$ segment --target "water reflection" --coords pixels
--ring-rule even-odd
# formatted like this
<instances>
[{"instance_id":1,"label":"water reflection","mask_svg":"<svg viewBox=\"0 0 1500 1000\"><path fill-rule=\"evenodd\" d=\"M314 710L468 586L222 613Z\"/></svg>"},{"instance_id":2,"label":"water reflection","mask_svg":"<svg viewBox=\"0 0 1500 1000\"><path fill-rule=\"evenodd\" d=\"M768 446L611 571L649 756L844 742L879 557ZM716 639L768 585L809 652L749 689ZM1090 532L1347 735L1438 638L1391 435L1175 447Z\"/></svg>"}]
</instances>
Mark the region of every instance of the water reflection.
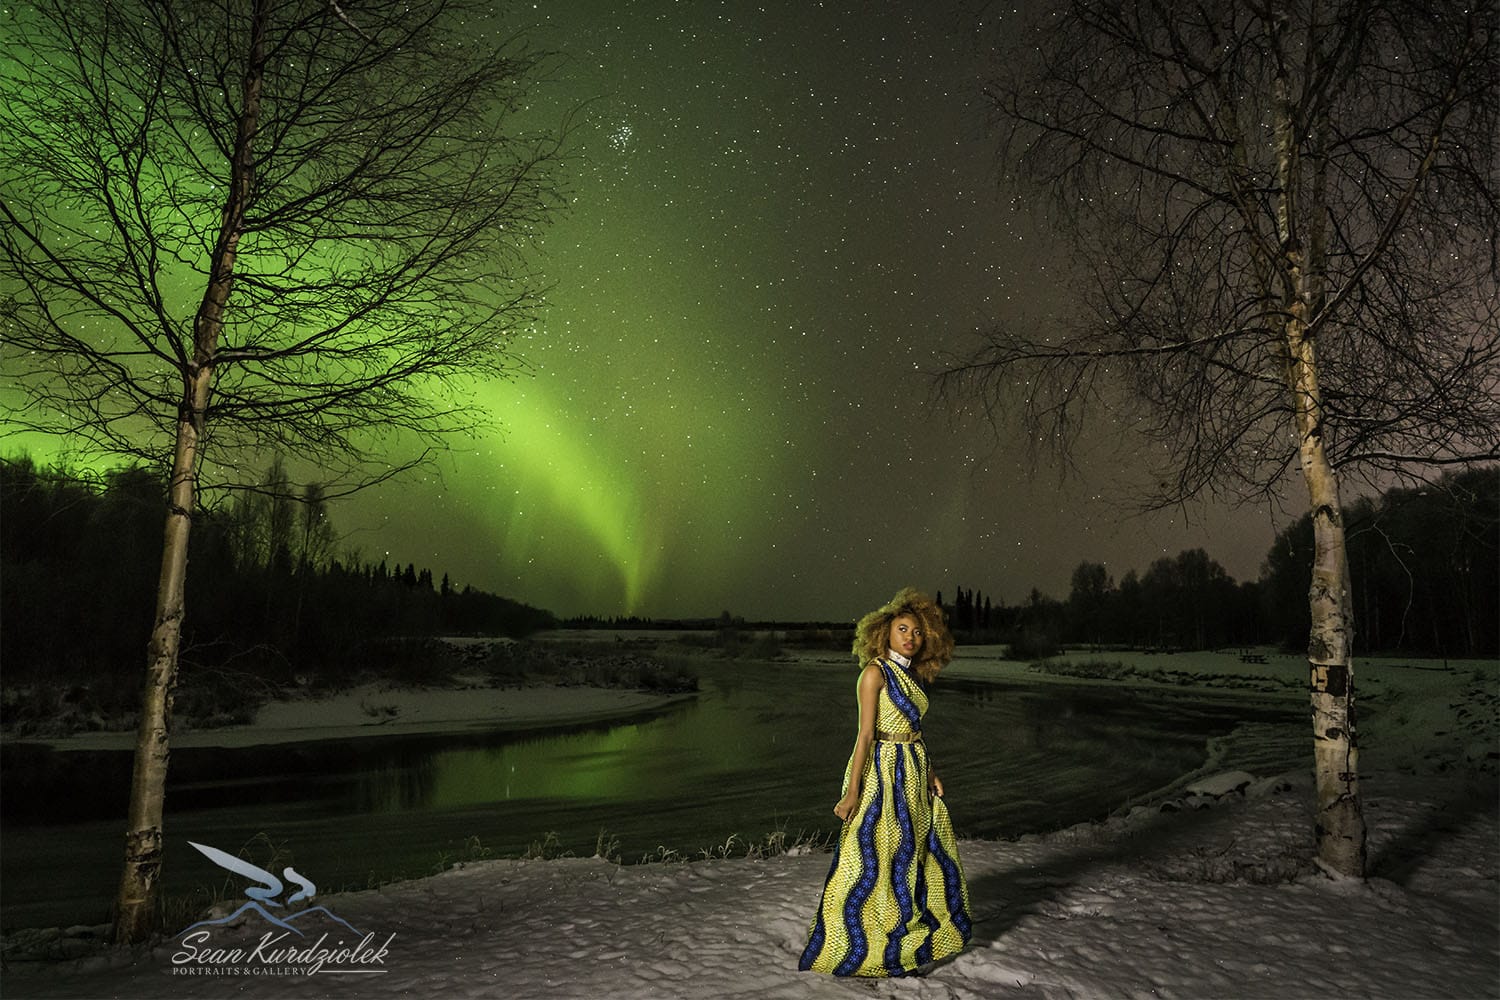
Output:
<instances>
[{"instance_id":1,"label":"water reflection","mask_svg":"<svg viewBox=\"0 0 1500 1000\"><path fill-rule=\"evenodd\" d=\"M583 733L485 748L442 751L422 760L423 774L432 778L422 786L420 799L411 795L393 796L376 775L367 780L360 811L389 811L395 809L444 809L520 800L552 798L591 800L639 796L662 772L661 746L666 724L660 721L653 725L627 724L602 733Z\"/></svg>"},{"instance_id":2,"label":"water reflection","mask_svg":"<svg viewBox=\"0 0 1500 1000\"><path fill-rule=\"evenodd\" d=\"M601 829L618 838L627 862L664 847L690 855L733 834L756 839L783 825L792 835L836 828L831 811L855 728L855 671L846 666L703 664L701 697L652 717L551 732L412 737L174 753L167 803L168 876L181 891L200 876L173 846L187 837L233 850L261 833L292 848L300 865L329 887L426 873L474 836L497 855L515 854L553 830L566 850L590 855ZM1246 713L1243 703L1196 704L1177 695L945 679L935 694L924 730L960 836L1009 836L1095 817L1201 764L1206 738L1226 733L1240 720L1276 721L1276 712ZM7 926L91 920L106 908L118 861L119 823L129 778L130 754L55 753L6 746L0 804L6 851L0 857L0 888ZM1292 709L1284 721L1301 729L1301 713ZM49 869L46 858L69 860Z\"/></svg>"}]
</instances>

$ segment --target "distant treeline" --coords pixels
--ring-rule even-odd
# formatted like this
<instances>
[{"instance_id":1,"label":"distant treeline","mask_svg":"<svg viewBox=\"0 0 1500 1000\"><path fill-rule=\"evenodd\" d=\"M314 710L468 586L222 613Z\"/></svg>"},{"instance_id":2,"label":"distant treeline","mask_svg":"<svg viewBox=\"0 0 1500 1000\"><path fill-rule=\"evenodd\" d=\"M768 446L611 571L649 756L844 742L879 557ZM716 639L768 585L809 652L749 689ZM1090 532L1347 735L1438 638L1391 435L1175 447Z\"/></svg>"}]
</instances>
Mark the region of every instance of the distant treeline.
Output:
<instances>
[{"instance_id":1,"label":"distant treeline","mask_svg":"<svg viewBox=\"0 0 1500 1000\"><path fill-rule=\"evenodd\" d=\"M1377 499L1361 498L1346 507L1345 516L1357 649L1419 652L1451 657L1486 656L1500 652L1500 467L1484 467L1449 475L1429 486L1388 490ZM1261 585L1267 616L1286 627L1285 644L1305 648L1307 595L1310 584L1313 538L1310 516L1306 515L1277 537L1262 568ZM1301 613L1293 616L1299 601Z\"/></svg>"},{"instance_id":2,"label":"distant treeline","mask_svg":"<svg viewBox=\"0 0 1500 1000\"><path fill-rule=\"evenodd\" d=\"M1102 563L1084 561L1073 572L1068 598L1059 601L1033 588L1025 603L1008 606L978 590L959 588L936 594L961 642L1008 643L1014 656L1041 658L1071 644L1166 649L1201 649L1271 644L1290 650L1305 650L1308 636L1308 607L1313 541L1309 514L1278 534L1255 581L1237 582L1201 547L1156 560L1142 574L1132 569L1116 581ZM1357 649L1360 653L1391 652L1459 657L1490 656L1500 652L1500 467L1485 467L1447 475L1421 489L1392 489L1375 499L1359 498L1345 510ZM575 628L779 631L782 643L796 645L804 637L831 647L848 645L852 622L747 621L726 611L716 618L666 620L637 617L578 617L562 624Z\"/></svg>"},{"instance_id":3,"label":"distant treeline","mask_svg":"<svg viewBox=\"0 0 1500 1000\"><path fill-rule=\"evenodd\" d=\"M1166 649L1198 649L1267 644L1280 639L1276 627L1265 615L1257 583L1238 583L1200 547L1154 561L1143 575L1132 569L1116 584L1104 564L1084 561L1073 571L1069 599L1060 602L1033 588L1024 604L1007 606L981 593L959 587L951 603L938 594L961 641L1005 642L1012 647L1012 655L1024 658L1052 655L1064 645L1106 645Z\"/></svg>"},{"instance_id":4,"label":"distant treeline","mask_svg":"<svg viewBox=\"0 0 1500 1000\"><path fill-rule=\"evenodd\" d=\"M1074 571L1067 600L1054 600L1033 589L1025 604L1008 607L979 592L961 589L944 605L959 636L1017 643L1033 656L1065 644L1092 644L1171 649L1275 644L1290 650L1306 649L1313 540L1310 514L1278 533L1255 582L1237 582L1201 548L1154 561L1142 575L1131 569L1116 583L1103 564L1084 561ZM1421 489L1391 489L1377 498L1360 498L1344 509L1357 651L1398 652L1457 657L1485 656L1500 653L1500 468L1486 467L1448 475Z\"/></svg>"},{"instance_id":5,"label":"distant treeline","mask_svg":"<svg viewBox=\"0 0 1500 1000\"><path fill-rule=\"evenodd\" d=\"M791 629L799 631L852 629L850 622L833 622L758 620L748 621L725 610L718 617L671 619L660 619L638 616L609 616L587 615L572 617L561 622L559 627L566 629L602 629L628 631L758 631Z\"/></svg>"},{"instance_id":6,"label":"distant treeline","mask_svg":"<svg viewBox=\"0 0 1500 1000\"><path fill-rule=\"evenodd\" d=\"M248 686L275 687L291 683L337 685L378 670L392 639L468 633L521 636L555 624L551 613L486 592L451 586L446 573L436 585L429 569L374 564L335 551L336 537L325 503L315 486L299 498L287 495L281 470L273 466L262 487L194 517L179 701L241 701L232 689ZM138 468L119 469L95 484L39 468L26 458L0 460L0 651L7 687L36 680L91 683L93 698L130 701L139 687L154 610L162 542L164 489L158 476ZM211 713L212 705L196 704L198 714Z\"/></svg>"}]
</instances>

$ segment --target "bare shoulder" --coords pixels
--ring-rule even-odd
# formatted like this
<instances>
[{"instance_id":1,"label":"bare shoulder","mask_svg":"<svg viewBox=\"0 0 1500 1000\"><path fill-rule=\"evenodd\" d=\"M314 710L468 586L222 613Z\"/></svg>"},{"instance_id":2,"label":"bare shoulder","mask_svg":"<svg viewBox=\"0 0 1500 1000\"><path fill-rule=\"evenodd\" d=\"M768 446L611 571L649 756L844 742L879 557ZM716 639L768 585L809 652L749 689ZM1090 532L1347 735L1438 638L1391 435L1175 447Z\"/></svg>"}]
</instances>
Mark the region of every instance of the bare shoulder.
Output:
<instances>
[{"instance_id":1,"label":"bare shoulder","mask_svg":"<svg viewBox=\"0 0 1500 1000\"><path fill-rule=\"evenodd\" d=\"M860 678L860 688L879 688L885 685L885 676L880 663L876 660L872 660L863 668Z\"/></svg>"}]
</instances>

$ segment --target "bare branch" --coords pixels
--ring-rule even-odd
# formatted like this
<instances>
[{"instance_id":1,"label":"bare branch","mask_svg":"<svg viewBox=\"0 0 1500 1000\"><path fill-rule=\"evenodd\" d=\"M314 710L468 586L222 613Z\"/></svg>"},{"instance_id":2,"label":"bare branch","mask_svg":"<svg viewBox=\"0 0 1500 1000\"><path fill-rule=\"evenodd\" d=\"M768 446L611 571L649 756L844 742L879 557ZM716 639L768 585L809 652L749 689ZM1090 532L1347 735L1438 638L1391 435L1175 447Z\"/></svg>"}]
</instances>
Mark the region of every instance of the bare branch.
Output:
<instances>
[{"instance_id":1,"label":"bare branch","mask_svg":"<svg viewBox=\"0 0 1500 1000\"><path fill-rule=\"evenodd\" d=\"M373 42L374 40L359 28L345 13L339 5L336 0L330 0L330 6L337 18L353 30L367 41Z\"/></svg>"},{"instance_id":2,"label":"bare branch","mask_svg":"<svg viewBox=\"0 0 1500 1000\"><path fill-rule=\"evenodd\" d=\"M236 154L235 125L243 111L240 82L250 20L235 5L143 3L137 17L120 4L94 9L53 1L20 18L19 52L0 115L0 263L11 299L0 356L25 402L8 416L26 426L74 435L108 451L162 459L185 381L196 365L216 372L207 415L215 448L280 449L326 462L341 449L356 453L370 428L398 429L431 439L462 432L488 418L453 392L454 386L522 370L509 344L534 322L542 297L525 264L533 239L563 202L554 180L566 131L529 136L511 124L540 57L494 22L486 5L450 0L419 5L377 0L354 12L331 0L323 6L271 5L264 40L265 103L247 164L254 178L236 234L223 332L211 349L194 357L192 288L230 271L224 252L224 179ZM443 48L442 38L460 29L474 44Z\"/></svg>"},{"instance_id":3,"label":"bare branch","mask_svg":"<svg viewBox=\"0 0 1500 1000\"><path fill-rule=\"evenodd\" d=\"M973 405L999 429L1009 417L1032 453L1065 462L1090 411L1104 407L1116 425L1136 428L1162 458L1144 502L1155 506L1199 495L1259 499L1300 459L1290 416L1308 397L1290 380L1284 328L1307 310L1305 336L1318 342L1318 429L1336 468L1390 468L1410 459L1482 460L1500 449L1500 335L1497 330L1496 94L1494 3L1415 8L1396 2L1195 6L1190 15L1170 3L1119 5L1077 0L1005 50L987 87L1008 164L1051 196L1048 223L1070 241L1088 284L1077 319L1065 327L985 330L935 378L934 392L955 406Z\"/></svg>"}]
</instances>

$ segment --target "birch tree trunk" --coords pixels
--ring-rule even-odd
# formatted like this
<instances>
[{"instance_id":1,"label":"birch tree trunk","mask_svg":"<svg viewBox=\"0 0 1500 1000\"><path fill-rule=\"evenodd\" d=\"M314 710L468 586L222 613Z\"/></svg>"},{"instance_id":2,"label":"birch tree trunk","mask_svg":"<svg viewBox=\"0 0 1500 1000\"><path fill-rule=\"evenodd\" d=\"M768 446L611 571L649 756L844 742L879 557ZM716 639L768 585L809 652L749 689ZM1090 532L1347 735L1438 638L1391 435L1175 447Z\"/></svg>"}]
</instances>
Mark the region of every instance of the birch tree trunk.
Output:
<instances>
[{"instance_id":1,"label":"birch tree trunk","mask_svg":"<svg viewBox=\"0 0 1500 1000\"><path fill-rule=\"evenodd\" d=\"M267 0L255 0L252 16L251 41L242 87L242 101L226 202L208 285L194 319L192 356L183 366L184 393L179 408L155 618L150 641L134 757L123 869L116 901L112 939L117 943L139 942L151 933L162 860L165 787L169 761L172 697L177 675L184 612L189 543L215 358L233 280L236 253L254 183L253 145L258 121L264 60Z\"/></svg>"},{"instance_id":2,"label":"birch tree trunk","mask_svg":"<svg viewBox=\"0 0 1500 1000\"><path fill-rule=\"evenodd\" d=\"M1272 101L1276 148L1278 279L1281 283L1288 382L1300 463L1309 495L1314 538L1314 557L1309 595L1310 627L1308 655L1314 743L1315 835L1319 862L1328 870L1360 879L1365 875L1366 843L1358 785L1352 653L1352 613L1346 544L1337 474L1324 448L1325 414L1320 382L1316 332L1310 323L1325 307L1327 239L1327 107L1299 120L1292 98L1292 51L1283 34L1288 20L1283 10L1274 14L1268 26L1274 62Z\"/></svg>"},{"instance_id":3,"label":"birch tree trunk","mask_svg":"<svg viewBox=\"0 0 1500 1000\"><path fill-rule=\"evenodd\" d=\"M143 940L150 932L163 848L164 787L168 768L172 694L175 685L185 602L185 584L199 452L208 393L209 370L203 369L189 382L182 401L170 484L155 619L150 640L135 749L127 825L124 867L117 895L113 940L122 943Z\"/></svg>"},{"instance_id":4,"label":"birch tree trunk","mask_svg":"<svg viewBox=\"0 0 1500 1000\"><path fill-rule=\"evenodd\" d=\"M1299 318L1287 324L1301 465L1309 494L1314 535L1314 559L1309 597L1311 627L1308 652L1313 730L1316 810L1315 829L1318 857L1323 866L1346 876L1364 877L1366 857L1366 836L1358 785L1358 752L1352 648L1352 618L1345 537L1336 471L1327 460L1323 440L1315 342Z\"/></svg>"},{"instance_id":5,"label":"birch tree trunk","mask_svg":"<svg viewBox=\"0 0 1500 1000\"><path fill-rule=\"evenodd\" d=\"M1084 310L1077 325L1007 317L937 377L936 397L976 402L996 432L1017 412L1024 442L1066 462L1076 454L1085 412L1101 403L1117 426L1135 426L1162 456L1139 481L1143 506L1160 511L1204 497L1255 503L1277 500L1287 467L1301 465L1316 545L1308 603L1310 696L1314 726L1319 860L1327 870L1361 877L1367 853L1358 786L1351 599L1339 478L1358 474L1365 483L1426 477L1442 467L1500 459L1500 414L1495 405L1500 343L1495 337L1500 266L1493 251L1500 212L1496 186L1496 3L1271 2L1197 5L1188 17L1175 4L1077 0L1043 10L984 19L995 40L985 94L998 123L1006 180L1027 179L1051 197L1046 214L1071 241L1087 285L1077 293Z\"/></svg>"}]
</instances>

